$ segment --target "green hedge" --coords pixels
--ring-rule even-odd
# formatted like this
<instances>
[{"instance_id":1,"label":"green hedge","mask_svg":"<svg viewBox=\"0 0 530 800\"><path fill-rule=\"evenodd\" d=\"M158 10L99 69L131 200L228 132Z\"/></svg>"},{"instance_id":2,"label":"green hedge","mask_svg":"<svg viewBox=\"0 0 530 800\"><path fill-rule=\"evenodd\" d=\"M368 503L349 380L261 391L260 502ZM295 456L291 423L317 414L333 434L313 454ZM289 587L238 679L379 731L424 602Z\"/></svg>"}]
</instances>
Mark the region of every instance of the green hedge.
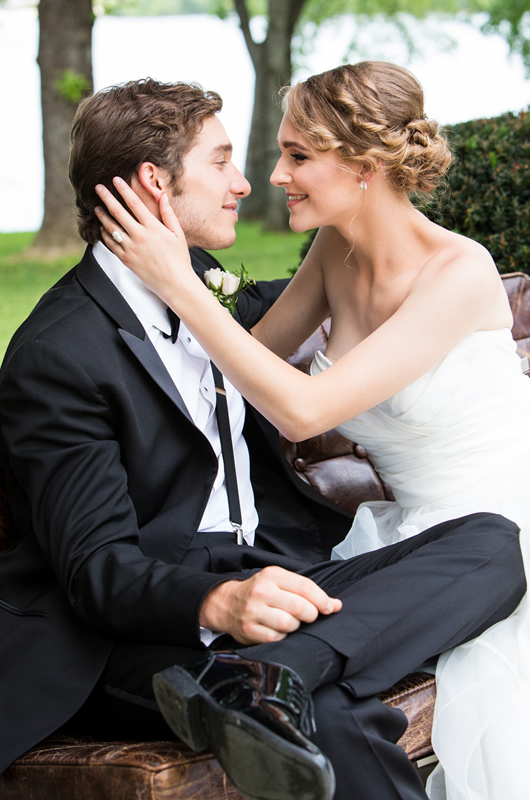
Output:
<instances>
[{"instance_id":1,"label":"green hedge","mask_svg":"<svg viewBox=\"0 0 530 800\"><path fill-rule=\"evenodd\" d=\"M445 227L465 235L483 244L491 252L500 272L522 271L530 274L530 113L526 111L517 115L510 113L494 118L477 120L456 124L447 130L455 158L449 176L449 190L431 208L423 209L430 218Z\"/></svg>"},{"instance_id":2,"label":"green hedge","mask_svg":"<svg viewBox=\"0 0 530 800\"><path fill-rule=\"evenodd\" d=\"M517 115L508 113L495 118L475 120L458 124L446 129L454 156L454 161L448 177L448 183L428 207L420 207L427 216L442 226L465 235L483 244L491 253L500 272L522 271L530 274L530 112L524 111ZM309 234L301 250L301 258L305 255L315 234L314 230Z\"/></svg>"}]
</instances>

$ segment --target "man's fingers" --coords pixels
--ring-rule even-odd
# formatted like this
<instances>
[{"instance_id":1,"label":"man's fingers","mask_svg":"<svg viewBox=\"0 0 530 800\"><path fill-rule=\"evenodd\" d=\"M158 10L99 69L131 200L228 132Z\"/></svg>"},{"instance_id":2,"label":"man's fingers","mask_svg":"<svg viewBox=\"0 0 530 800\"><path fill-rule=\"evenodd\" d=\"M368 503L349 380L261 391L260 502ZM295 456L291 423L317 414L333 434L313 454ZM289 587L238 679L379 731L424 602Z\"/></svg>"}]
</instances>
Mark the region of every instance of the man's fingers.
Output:
<instances>
[{"instance_id":1,"label":"man's fingers","mask_svg":"<svg viewBox=\"0 0 530 800\"><path fill-rule=\"evenodd\" d=\"M244 645L262 644L284 640L288 634L279 632L266 626L256 624L243 631L242 629L232 634L234 639Z\"/></svg>"},{"instance_id":2,"label":"man's fingers","mask_svg":"<svg viewBox=\"0 0 530 800\"><path fill-rule=\"evenodd\" d=\"M239 636L235 636L237 640L248 642L252 641L257 643L258 641L265 642L279 641L295 631L300 627L301 622L297 619L286 612L272 607L262 607L260 613L255 617L250 617L242 620L239 629Z\"/></svg>"},{"instance_id":3,"label":"man's fingers","mask_svg":"<svg viewBox=\"0 0 530 800\"><path fill-rule=\"evenodd\" d=\"M202 605L199 620L204 627L229 633L238 641L245 644L276 641L297 630L302 622L310 623L317 619L319 613L333 613L341 608L340 600L331 598L311 580L278 567L267 567L246 580L240 581L227 581L213 588L207 595Z\"/></svg>"},{"instance_id":4,"label":"man's fingers","mask_svg":"<svg viewBox=\"0 0 530 800\"><path fill-rule=\"evenodd\" d=\"M279 567L267 567L259 573L261 575L272 580L282 590L305 599L317 609L318 613L325 614L330 614L339 611L342 606L341 601L337 598L332 598L312 580ZM313 621L304 619L303 621Z\"/></svg>"}]
</instances>

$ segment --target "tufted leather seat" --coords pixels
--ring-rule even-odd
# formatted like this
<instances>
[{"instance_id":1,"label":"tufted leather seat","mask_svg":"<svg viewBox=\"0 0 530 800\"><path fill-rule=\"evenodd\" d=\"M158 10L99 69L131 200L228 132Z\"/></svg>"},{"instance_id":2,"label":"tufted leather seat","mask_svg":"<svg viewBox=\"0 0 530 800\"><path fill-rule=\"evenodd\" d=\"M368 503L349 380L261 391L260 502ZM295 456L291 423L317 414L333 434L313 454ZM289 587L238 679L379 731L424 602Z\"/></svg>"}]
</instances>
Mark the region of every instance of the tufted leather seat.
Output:
<instances>
[{"instance_id":1,"label":"tufted leather seat","mask_svg":"<svg viewBox=\"0 0 530 800\"><path fill-rule=\"evenodd\" d=\"M193 752L180 742L105 742L58 733L19 758L0 779L0 800L170 800L199 800L238 800L239 796L211 754ZM282 444L288 461L303 479L353 515L361 501L373 499L392 499L392 492L378 477L364 449L332 431L296 444L284 440ZM384 702L405 712L409 721L408 729L400 741L410 759L417 760L431 753L430 733L435 699L435 680L430 674L418 673L406 678L381 697ZM521 357L530 356L530 278L521 272L502 276L514 316L513 331ZM289 360L306 372L316 349L325 349L329 330L327 320ZM0 482L0 549L7 547L11 538L11 524L4 488Z\"/></svg>"},{"instance_id":2,"label":"tufted leather seat","mask_svg":"<svg viewBox=\"0 0 530 800\"><path fill-rule=\"evenodd\" d=\"M530 280L529 276L523 273L515 272L502 275L503 284L508 296L514 320L512 331L513 336L517 344L517 351L521 358L526 357L530 357Z\"/></svg>"}]
</instances>

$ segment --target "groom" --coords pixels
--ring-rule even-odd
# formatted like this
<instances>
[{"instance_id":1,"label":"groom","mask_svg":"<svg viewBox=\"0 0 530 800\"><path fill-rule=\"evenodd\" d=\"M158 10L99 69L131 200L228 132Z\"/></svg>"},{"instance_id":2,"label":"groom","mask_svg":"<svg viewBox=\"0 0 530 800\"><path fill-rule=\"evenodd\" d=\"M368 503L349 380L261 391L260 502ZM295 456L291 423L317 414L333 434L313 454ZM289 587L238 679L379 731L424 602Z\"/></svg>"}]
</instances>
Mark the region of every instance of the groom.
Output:
<instances>
[{"instance_id":1,"label":"groom","mask_svg":"<svg viewBox=\"0 0 530 800\"><path fill-rule=\"evenodd\" d=\"M220 249L233 245L237 204L251 189L231 161L231 145L218 119L221 99L194 86L145 80L107 89L82 102L73 126L70 177L76 193L80 233L89 245L81 262L44 296L13 338L0 373L0 456L18 536L18 544L0 558L0 662L3 672L0 694L0 772L24 751L67 722L107 737L168 738L167 724L195 749L211 748L246 797L319 800L335 798L426 798L420 780L397 742L407 725L403 713L382 705L375 696L437 653L473 637L513 611L526 589L516 526L501 517L482 513L439 525L403 543L344 562L328 562L332 547L345 536L351 522L346 515L297 478L283 458L275 430L228 384L216 386L208 357L186 328L101 242L95 185L111 186L115 174L126 180L155 214L161 194L167 191L187 237L198 274L218 263L201 248ZM274 302L284 282L261 283L240 295L236 316L249 330ZM233 525L231 456L220 439L217 395L226 396L241 517L242 545Z\"/></svg>"}]
</instances>

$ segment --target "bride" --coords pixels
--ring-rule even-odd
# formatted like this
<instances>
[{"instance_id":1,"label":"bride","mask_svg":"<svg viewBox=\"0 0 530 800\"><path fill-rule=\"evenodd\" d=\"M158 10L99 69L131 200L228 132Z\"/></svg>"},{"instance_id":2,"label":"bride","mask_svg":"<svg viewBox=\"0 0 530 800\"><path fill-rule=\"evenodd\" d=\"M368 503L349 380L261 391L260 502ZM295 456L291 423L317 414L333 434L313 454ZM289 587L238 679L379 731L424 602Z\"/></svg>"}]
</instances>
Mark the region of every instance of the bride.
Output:
<instances>
[{"instance_id":1,"label":"bride","mask_svg":"<svg viewBox=\"0 0 530 800\"><path fill-rule=\"evenodd\" d=\"M515 521L522 530L523 555L528 561L530 513L530 384L523 374L510 331L513 317L492 257L481 245L431 222L410 203L412 193L430 193L442 179L452 158L436 123L424 116L422 88L407 70L378 61L336 68L292 87L283 98L285 115L279 131L280 157L270 181L286 191L292 229L300 232L320 228L309 253L285 292L249 336L225 311L192 271L184 236L164 193L160 201L161 225L121 179L114 182L136 220L101 185L97 190L112 217L98 209L104 242L175 310L229 380L290 440L303 440L333 428L366 447L381 477L391 486L397 501L362 504L338 557L347 557L410 537L437 523L481 510L499 513ZM528 605L526 597L515 612L474 640L440 656L437 668L437 700L432 742L441 762L427 787L431 797L459 800L522 800L528 796L527 774L530 667ZM317 353L310 377L292 368L284 361L331 314L332 324L326 353ZM118 221L122 242L112 239Z\"/></svg>"}]
</instances>

